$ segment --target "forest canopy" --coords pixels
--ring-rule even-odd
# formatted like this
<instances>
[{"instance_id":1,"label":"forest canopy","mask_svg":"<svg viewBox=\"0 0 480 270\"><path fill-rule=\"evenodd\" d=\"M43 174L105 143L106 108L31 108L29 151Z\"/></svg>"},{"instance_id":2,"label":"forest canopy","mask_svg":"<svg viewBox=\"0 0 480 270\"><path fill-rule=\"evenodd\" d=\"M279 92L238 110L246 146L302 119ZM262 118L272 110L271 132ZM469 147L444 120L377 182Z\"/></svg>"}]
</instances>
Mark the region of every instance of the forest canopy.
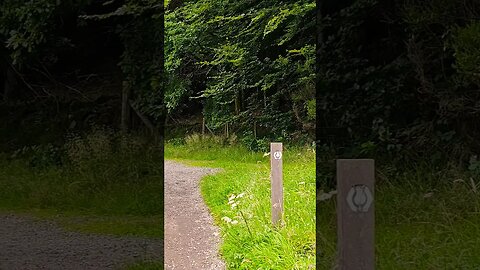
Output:
<instances>
[{"instance_id":1,"label":"forest canopy","mask_svg":"<svg viewBox=\"0 0 480 270\"><path fill-rule=\"evenodd\" d=\"M0 39L5 45L2 49L2 77L5 87L2 92L3 100L25 100L51 98L64 100L81 99L95 100L97 91L90 88L85 78L92 79L91 73L99 80L113 82L100 90L103 96L110 87L110 95L121 96L121 89L127 88L133 91L132 98L142 114L159 124L166 111L172 119L204 118L208 129L216 133L226 126L240 136L292 140L304 139L313 140L315 129L315 56L316 6L313 1L165 1L167 11L161 12L159 1L48 1L19 1L7 0L0 3ZM163 70L163 57L165 57L165 70Z\"/></svg>"},{"instance_id":2,"label":"forest canopy","mask_svg":"<svg viewBox=\"0 0 480 270\"><path fill-rule=\"evenodd\" d=\"M117 97L114 110L118 110L122 89L129 88L133 91L131 98L141 113L160 126L166 113L169 126L181 125L183 120L194 118L198 128L203 122L212 133L221 133L226 129L241 136L254 139L285 140L312 142L318 124L317 143L330 145L349 156L369 155L375 153L422 152L439 159L452 155L466 161L480 150L478 142L479 88L480 9L478 1L442 0L415 1L407 0L376 1L368 0L321 1L318 8L315 2L303 0L231 1L227 0L167 1L164 14L159 1L48 1L21 1L5 0L0 4L1 78L3 100L38 104L37 100L96 100L98 93ZM111 116L110 123L119 124L119 117Z\"/></svg>"},{"instance_id":3,"label":"forest canopy","mask_svg":"<svg viewBox=\"0 0 480 270\"><path fill-rule=\"evenodd\" d=\"M198 1L170 1L165 16L165 45L167 84L165 91L165 105L171 117L182 117L201 114L210 130L217 130L229 125L232 130L244 136L265 136L277 139L291 139L308 136L313 139L315 127L315 22L316 6L313 1L280 1L276 0L260 1L202 0Z\"/></svg>"}]
</instances>

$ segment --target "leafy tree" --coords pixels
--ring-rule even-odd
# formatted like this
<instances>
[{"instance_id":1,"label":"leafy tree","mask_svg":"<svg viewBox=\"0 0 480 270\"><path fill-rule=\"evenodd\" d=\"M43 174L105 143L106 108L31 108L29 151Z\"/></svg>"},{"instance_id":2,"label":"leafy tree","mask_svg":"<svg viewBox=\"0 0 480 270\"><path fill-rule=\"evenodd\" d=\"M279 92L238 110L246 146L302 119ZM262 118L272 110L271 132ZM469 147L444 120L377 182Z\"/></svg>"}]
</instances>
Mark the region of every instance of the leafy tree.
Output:
<instances>
[{"instance_id":1,"label":"leafy tree","mask_svg":"<svg viewBox=\"0 0 480 270\"><path fill-rule=\"evenodd\" d=\"M478 25L479 1L439 0L417 1L395 0L389 1L359 0L355 1L343 1L343 5L325 7L320 23L322 35L318 56L319 76L318 87L319 103L318 108L320 129L324 142L331 138L327 134L336 134L336 147L340 147L345 155L352 156L370 155L375 151L395 153L413 153L435 157L457 157L466 161L472 153L478 152L480 144L472 139L478 136L478 108L479 93L478 69L474 63L478 62L478 42L480 35Z\"/></svg>"},{"instance_id":2,"label":"leafy tree","mask_svg":"<svg viewBox=\"0 0 480 270\"><path fill-rule=\"evenodd\" d=\"M225 0L219 1L203 0L201 1L185 1L181 6L168 10L166 14L166 71L168 75L168 84L166 88L165 103L171 114L180 113L188 108L193 100L199 101L208 126L214 129L229 124L241 131L251 131L257 127L264 130L267 135L284 136L296 130L313 135L315 114L315 89L314 84L315 54L314 37L315 23L315 3L311 1L231 1Z\"/></svg>"}]
</instances>

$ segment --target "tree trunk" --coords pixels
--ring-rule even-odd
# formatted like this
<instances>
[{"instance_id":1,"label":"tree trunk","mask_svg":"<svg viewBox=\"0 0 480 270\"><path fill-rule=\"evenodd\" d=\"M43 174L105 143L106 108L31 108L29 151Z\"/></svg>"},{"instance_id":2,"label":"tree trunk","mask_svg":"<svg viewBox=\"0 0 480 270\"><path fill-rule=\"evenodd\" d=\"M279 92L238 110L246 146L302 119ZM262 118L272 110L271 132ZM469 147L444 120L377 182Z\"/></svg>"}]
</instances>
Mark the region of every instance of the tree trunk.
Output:
<instances>
[{"instance_id":1,"label":"tree trunk","mask_svg":"<svg viewBox=\"0 0 480 270\"><path fill-rule=\"evenodd\" d=\"M17 79L15 75L15 73L11 67L7 67L6 69L5 76L4 87L4 91L3 98L5 102L7 102L11 100L13 96L13 94L17 85Z\"/></svg>"},{"instance_id":2,"label":"tree trunk","mask_svg":"<svg viewBox=\"0 0 480 270\"><path fill-rule=\"evenodd\" d=\"M130 87L127 82L123 82L122 97L122 101L121 122L121 130L123 133L127 133L130 126L130 108L129 104L130 92Z\"/></svg>"},{"instance_id":3,"label":"tree trunk","mask_svg":"<svg viewBox=\"0 0 480 270\"><path fill-rule=\"evenodd\" d=\"M236 93L235 96L235 113L237 116L240 112L240 100L239 93Z\"/></svg>"}]
</instances>

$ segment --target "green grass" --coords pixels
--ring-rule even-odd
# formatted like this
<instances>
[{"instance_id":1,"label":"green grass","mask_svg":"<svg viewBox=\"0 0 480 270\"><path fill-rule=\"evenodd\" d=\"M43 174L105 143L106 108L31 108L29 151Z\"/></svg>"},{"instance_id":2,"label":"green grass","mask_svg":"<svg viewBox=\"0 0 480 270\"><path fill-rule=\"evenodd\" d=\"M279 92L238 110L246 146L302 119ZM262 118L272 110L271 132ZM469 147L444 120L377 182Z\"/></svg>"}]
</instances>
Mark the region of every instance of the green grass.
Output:
<instances>
[{"instance_id":1,"label":"green grass","mask_svg":"<svg viewBox=\"0 0 480 270\"><path fill-rule=\"evenodd\" d=\"M126 235L159 238L163 238L163 158L158 148L146 142L144 138L136 137L123 137L101 129L85 136L70 138L61 149L46 146L32 147L13 153L0 153L0 211L32 216L55 221L65 229L81 232L122 236ZM134 269L160 269L154 267L136 268ZM162 263L151 263L158 265Z\"/></svg>"},{"instance_id":2,"label":"green grass","mask_svg":"<svg viewBox=\"0 0 480 270\"><path fill-rule=\"evenodd\" d=\"M472 186L465 172L458 171L450 172L445 169L437 169L416 165L416 167L402 172L389 173L387 168L380 168L377 173L376 202L376 269L479 269L480 265L480 217L480 194L473 191ZM335 202L333 198L318 203L320 225L317 232L320 247L317 255L318 269L332 269L335 263L336 237L336 223ZM467 181L454 181L462 178Z\"/></svg>"},{"instance_id":3,"label":"green grass","mask_svg":"<svg viewBox=\"0 0 480 270\"><path fill-rule=\"evenodd\" d=\"M124 179L117 179L126 181L109 184L104 187L95 188L90 179L86 179L72 172L66 172L61 169L53 168L38 170L30 168L22 162L0 160L0 208L6 210L13 210L19 212L31 211L33 214L38 209L54 212L61 215L85 217L78 225L69 227L91 232L118 234L122 231L127 234L144 235L148 236L155 235L162 235L163 225L163 200L162 196L163 180L161 173L161 168L156 169L155 175L136 183L131 183ZM118 222L115 226L108 226Z\"/></svg>"},{"instance_id":4,"label":"green grass","mask_svg":"<svg viewBox=\"0 0 480 270\"><path fill-rule=\"evenodd\" d=\"M164 263L162 262L152 262L146 261L148 262L142 262L131 265L126 267L125 270L163 270L164 268Z\"/></svg>"},{"instance_id":5,"label":"green grass","mask_svg":"<svg viewBox=\"0 0 480 270\"><path fill-rule=\"evenodd\" d=\"M255 153L238 146L229 146L221 147L213 143L199 141L182 145L167 144L165 150L166 159L172 159L187 163L191 165L223 168L223 172L203 178L201 184L201 191L206 202L214 217L215 222L221 228L222 238L221 254L230 269L314 269L315 263L315 155L311 150L290 148L286 147L283 158L284 166L284 201L285 213L283 226L275 228L271 225L270 214L270 198L269 157L264 157L262 153ZM239 205L232 209L228 199L233 194L238 195L243 193L244 197L233 199ZM238 222L237 224L228 223L221 218L227 217Z\"/></svg>"},{"instance_id":6,"label":"green grass","mask_svg":"<svg viewBox=\"0 0 480 270\"><path fill-rule=\"evenodd\" d=\"M21 211L32 209L39 209L48 210L59 213L75 213L80 216L133 217L163 217L163 157L159 155L157 148L143 143L137 138L124 138L98 131L83 138L78 137L73 139L61 150L54 151L49 148L34 148L21 155L0 153L0 208ZM62 160L61 164L56 164L58 159Z\"/></svg>"}]
</instances>

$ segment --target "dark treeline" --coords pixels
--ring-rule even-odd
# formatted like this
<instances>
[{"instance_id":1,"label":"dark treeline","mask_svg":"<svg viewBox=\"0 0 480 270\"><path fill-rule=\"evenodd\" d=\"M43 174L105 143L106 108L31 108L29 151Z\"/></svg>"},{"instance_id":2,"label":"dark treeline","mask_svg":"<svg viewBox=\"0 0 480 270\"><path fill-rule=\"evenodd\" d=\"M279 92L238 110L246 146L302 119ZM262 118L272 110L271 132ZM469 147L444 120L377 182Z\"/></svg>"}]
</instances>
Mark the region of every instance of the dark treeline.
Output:
<instances>
[{"instance_id":1,"label":"dark treeline","mask_svg":"<svg viewBox=\"0 0 480 270\"><path fill-rule=\"evenodd\" d=\"M317 97L318 139L320 143L335 147L338 155L349 157L372 156L388 153L400 158L417 160L426 158L433 162L448 160L459 163L475 162L475 155L479 152L480 80L480 1L434 0L423 1L401 0L378 1L370 0L344 1L321 1L320 6L317 60L318 68Z\"/></svg>"},{"instance_id":2,"label":"dark treeline","mask_svg":"<svg viewBox=\"0 0 480 270\"><path fill-rule=\"evenodd\" d=\"M315 132L315 3L311 1L166 1L166 14L161 13L159 1L48 1L7 1L0 3L0 41L3 45L1 52L1 86L2 110L9 112L10 116L5 118L3 130L14 138L12 128L36 130L35 117L43 124L56 122L55 127L79 129L96 124L135 129L143 125L157 133L163 123L164 111L168 112L167 124L177 126L196 118L197 132L203 117L207 131L217 134L225 132L249 139L256 145L256 140L274 140L312 142ZM162 77L164 55L166 76ZM36 133L46 127L39 124ZM36 137L31 143L39 143ZM164 22L166 33L162 32Z\"/></svg>"},{"instance_id":3,"label":"dark treeline","mask_svg":"<svg viewBox=\"0 0 480 270\"><path fill-rule=\"evenodd\" d=\"M480 30L478 1L442 0L415 1L411 0L374 1L368 0L320 1L318 6L312 1L227 1L169 1L165 15L160 11L158 1L21 1L5 0L0 5L0 86L3 136L15 137L11 129L27 130L46 129L34 124L58 120L62 127L80 127L94 121L125 129L145 126L155 132L163 122L164 111L168 112L167 125L177 125L194 118L199 132L203 120L208 130L218 134L227 131L254 140L265 138L272 140L312 141L318 126L317 144L335 148L338 154L353 157L388 153L411 158L428 156L433 160L453 159L467 163L478 151L479 84ZM162 77L164 54L166 75ZM315 82L315 62L319 71ZM165 17L165 36L162 31L164 22Z\"/></svg>"},{"instance_id":4,"label":"dark treeline","mask_svg":"<svg viewBox=\"0 0 480 270\"><path fill-rule=\"evenodd\" d=\"M95 126L106 126L117 129L122 121L124 129L132 128L136 130L146 125L155 132L163 122L162 92L163 50L163 4L156 1L90 1L53 1L49 0L31 1L3 0L0 4L0 96L1 121L0 125L1 147L11 149L23 144L39 144L63 138L67 132L83 131ZM122 93L128 96L126 108L122 111Z\"/></svg>"}]
</instances>

